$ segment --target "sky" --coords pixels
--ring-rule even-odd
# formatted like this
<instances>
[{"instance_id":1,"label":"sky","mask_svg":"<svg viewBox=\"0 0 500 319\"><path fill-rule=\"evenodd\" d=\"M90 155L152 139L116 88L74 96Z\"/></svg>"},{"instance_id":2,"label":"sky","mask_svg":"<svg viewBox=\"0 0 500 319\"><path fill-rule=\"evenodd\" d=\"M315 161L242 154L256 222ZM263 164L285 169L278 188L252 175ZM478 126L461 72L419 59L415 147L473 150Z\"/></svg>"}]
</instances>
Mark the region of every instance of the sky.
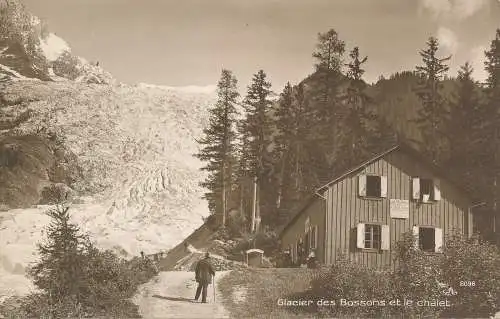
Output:
<instances>
[{"instance_id":1,"label":"sky","mask_svg":"<svg viewBox=\"0 0 500 319\"><path fill-rule=\"evenodd\" d=\"M181 0L22 0L31 12L47 22L51 31L68 42L74 53L91 61L96 61L119 80L126 83L145 83L172 86L204 86L216 84L223 68L233 71L238 80L240 89L246 89L253 74L262 69L267 73L275 92L280 92L286 82L297 83L313 71L314 60L312 56L318 33L334 28L346 43L348 51L357 45L362 55L368 56L365 79L370 82L376 81L381 74L385 76L401 70L412 70L421 63L418 51L424 48L429 35L440 39L442 56L452 54L450 74L455 75L459 65L469 61L474 65L476 79L484 80L484 53L500 25L500 0Z\"/></svg>"}]
</instances>

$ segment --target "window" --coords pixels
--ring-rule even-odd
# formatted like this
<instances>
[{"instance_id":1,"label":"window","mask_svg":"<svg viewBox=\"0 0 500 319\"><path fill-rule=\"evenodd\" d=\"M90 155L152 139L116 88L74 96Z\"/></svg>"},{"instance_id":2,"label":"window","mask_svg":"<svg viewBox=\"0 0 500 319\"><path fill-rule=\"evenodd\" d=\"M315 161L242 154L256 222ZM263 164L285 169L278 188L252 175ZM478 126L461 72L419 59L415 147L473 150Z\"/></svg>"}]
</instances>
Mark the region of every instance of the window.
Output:
<instances>
[{"instance_id":1,"label":"window","mask_svg":"<svg viewBox=\"0 0 500 319\"><path fill-rule=\"evenodd\" d=\"M426 202L434 198L434 188L433 181L430 179L421 179L421 183L420 187L421 191L421 200L424 202Z\"/></svg>"},{"instance_id":2,"label":"window","mask_svg":"<svg viewBox=\"0 0 500 319\"><path fill-rule=\"evenodd\" d=\"M426 226L414 226L413 231L415 237L417 241L416 243L418 248L423 251L428 252L439 252L442 246L443 236L442 230L441 228Z\"/></svg>"},{"instance_id":3,"label":"window","mask_svg":"<svg viewBox=\"0 0 500 319\"><path fill-rule=\"evenodd\" d=\"M434 228L423 227L419 227L419 248L423 251L433 252L435 249L435 233Z\"/></svg>"},{"instance_id":4,"label":"window","mask_svg":"<svg viewBox=\"0 0 500 319\"><path fill-rule=\"evenodd\" d=\"M359 175L359 195L365 197L380 198L387 197L387 180L386 176L366 175Z\"/></svg>"},{"instance_id":5,"label":"window","mask_svg":"<svg viewBox=\"0 0 500 319\"><path fill-rule=\"evenodd\" d=\"M381 193L381 180L379 176L367 176L367 186L366 195L369 197L380 197Z\"/></svg>"},{"instance_id":6,"label":"window","mask_svg":"<svg viewBox=\"0 0 500 319\"><path fill-rule=\"evenodd\" d=\"M437 201L441 199L441 194L439 189L434 180L430 179L413 178L413 199L417 200L422 202Z\"/></svg>"},{"instance_id":7,"label":"window","mask_svg":"<svg viewBox=\"0 0 500 319\"><path fill-rule=\"evenodd\" d=\"M374 224L366 223L359 223L357 226L357 248L367 249L390 250L390 244L389 225Z\"/></svg>"},{"instance_id":8,"label":"window","mask_svg":"<svg viewBox=\"0 0 500 319\"><path fill-rule=\"evenodd\" d=\"M381 229L380 225L365 225L365 235L364 244L365 248L372 249L380 249Z\"/></svg>"}]
</instances>

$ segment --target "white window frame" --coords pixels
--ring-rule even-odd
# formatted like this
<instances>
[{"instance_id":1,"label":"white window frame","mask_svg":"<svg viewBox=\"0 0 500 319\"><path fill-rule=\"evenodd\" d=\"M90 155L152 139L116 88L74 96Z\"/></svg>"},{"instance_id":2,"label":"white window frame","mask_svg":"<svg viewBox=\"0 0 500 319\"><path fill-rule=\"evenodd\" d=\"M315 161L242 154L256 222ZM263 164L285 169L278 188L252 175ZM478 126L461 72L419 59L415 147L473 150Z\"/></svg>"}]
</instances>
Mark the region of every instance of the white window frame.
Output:
<instances>
[{"instance_id":1,"label":"white window frame","mask_svg":"<svg viewBox=\"0 0 500 319\"><path fill-rule=\"evenodd\" d=\"M430 178L412 177L412 198L417 201L423 203L433 203L441 200L441 192L439 186L439 181L435 179ZM422 194L422 189L421 185L423 180L430 180L432 184L431 186L432 192L431 194ZM428 197L425 195L429 195Z\"/></svg>"},{"instance_id":2,"label":"white window frame","mask_svg":"<svg viewBox=\"0 0 500 319\"><path fill-rule=\"evenodd\" d=\"M389 225L379 223L371 222L364 223L358 223L357 228L357 248L365 250L390 250L390 230ZM375 226L380 227L380 238L378 247L366 247L365 234L367 224L369 226Z\"/></svg>"},{"instance_id":3,"label":"white window frame","mask_svg":"<svg viewBox=\"0 0 500 319\"><path fill-rule=\"evenodd\" d=\"M358 176L358 195L365 198L370 199L387 198L388 185L387 180L387 176L382 175L368 174L363 174ZM380 181L380 193L377 195L368 195L368 178L371 177L378 177Z\"/></svg>"}]
</instances>

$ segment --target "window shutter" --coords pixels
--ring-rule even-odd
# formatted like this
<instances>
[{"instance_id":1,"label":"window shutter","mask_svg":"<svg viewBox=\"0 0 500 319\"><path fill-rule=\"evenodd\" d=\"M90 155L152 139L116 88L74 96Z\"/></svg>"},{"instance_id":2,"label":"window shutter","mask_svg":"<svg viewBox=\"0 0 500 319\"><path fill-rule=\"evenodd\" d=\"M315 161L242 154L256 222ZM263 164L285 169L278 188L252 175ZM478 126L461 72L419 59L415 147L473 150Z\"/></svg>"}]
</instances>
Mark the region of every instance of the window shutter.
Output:
<instances>
[{"instance_id":1,"label":"window shutter","mask_svg":"<svg viewBox=\"0 0 500 319\"><path fill-rule=\"evenodd\" d=\"M420 179L418 178L413 178L412 181L412 185L413 199L417 200L420 199Z\"/></svg>"},{"instance_id":2,"label":"window shutter","mask_svg":"<svg viewBox=\"0 0 500 319\"><path fill-rule=\"evenodd\" d=\"M364 238L365 236L365 224L361 223L360 222L357 226L357 248L365 248Z\"/></svg>"},{"instance_id":3,"label":"window shutter","mask_svg":"<svg viewBox=\"0 0 500 319\"><path fill-rule=\"evenodd\" d=\"M316 249L318 245L318 230L317 226L314 226L314 248Z\"/></svg>"},{"instance_id":4,"label":"window shutter","mask_svg":"<svg viewBox=\"0 0 500 319\"><path fill-rule=\"evenodd\" d=\"M441 252L443 244L443 230L440 228L435 228L435 252Z\"/></svg>"},{"instance_id":5,"label":"window shutter","mask_svg":"<svg viewBox=\"0 0 500 319\"><path fill-rule=\"evenodd\" d=\"M417 226L413 226L413 235L415 239L415 248L418 249L419 247L419 227Z\"/></svg>"},{"instance_id":6,"label":"window shutter","mask_svg":"<svg viewBox=\"0 0 500 319\"><path fill-rule=\"evenodd\" d=\"M311 227L310 238L310 246L312 249L316 249L317 243L317 227L316 225Z\"/></svg>"},{"instance_id":7,"label":"window shutter","mask_svg":"<svg viewBox=\"0 0 500 319\"><path fill-rule=\"evenodd\" d=\"M366 189L367 179L366 175L360 175L358 178L358 182L359 196L363 196L362 197L366 196Z\"/></svg>"},{"instance_id":8,"label":"window shutter","mask_svg":"<svg viewBox=\"0 0 500 319\"><path fill-rule=\"evenodd\" d=\"M382 198L386 198L387 196L387 176L380 176L381 190L381 196Z\"/></svg>"},{"instance_id":9,"label":"window shutter","mask_svg":"<svg viewBox=\"0 0 500 319\"><path fill-rule=\"evenodd\" d=\"M441 199L441 195L439 187L436 185L434 185L434 196L433 200L438 201Z\"/></svg>"},{"instance_id":10,"label":"window shutter","mask_svg":"<svg viewBox=\"0 0 500 319\"><path fill-rule=\"evenodd\" d=\"M382 225L381 228L381 250L390 250L390 232L389 225Z\"/></svg>"}]
</instances>

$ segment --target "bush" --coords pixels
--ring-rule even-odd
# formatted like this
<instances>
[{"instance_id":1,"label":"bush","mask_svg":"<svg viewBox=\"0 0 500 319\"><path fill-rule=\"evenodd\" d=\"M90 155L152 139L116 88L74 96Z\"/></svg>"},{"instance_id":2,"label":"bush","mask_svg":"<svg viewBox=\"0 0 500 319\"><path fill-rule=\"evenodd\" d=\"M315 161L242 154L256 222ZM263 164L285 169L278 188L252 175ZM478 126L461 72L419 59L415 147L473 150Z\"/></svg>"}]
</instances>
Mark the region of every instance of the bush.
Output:
<instances>
[{"instance_id":1,"label":"bush","mask_svg":"<svg viewBox=\"0 0 500 319\"><path fill-rule=\"evenodd\" d=\"M244 213L238 210L232 210L228 215L226 225L230 238L239 238L244 235L249 227L247 219Z\"/></svg>"},{"instance_id":2,"label":"bush","mask_svg":"<svg viewBox=\"0 0 500 319\"><path fill-rule=\"evenodd\" d=\"M395 258L398 268L393 271L376 271L357 264L343 257L334 265L318 275L311 283L311 290L306 293L310 299L321 299L336 300L337 305L332 307L315 307L317 313L330 316L383 317L389 316L420 317L490 317L500 310L499 304L500 296L500 253L498 247L474 238L470 239L456 234L448 237L442 253L428 253L415 249L413 234L405 234L397 245ZM340 299L364 301L374 300L385 301L385 306L343 306L339 304ZM448 301L450 306L439 307L427 306L417 306L416 301ZM390 306L388 301L408 299L414 301L413 306ZM446 294L454 290L455 294Z\"/></svg>"},{"instance_id":3,"label":"bush","mask_svg":"<svg viewBox=\"0 0 500 319\"><path fill-rule=\"evenodd\" d=\"M277 254L279 250L279 245L278 236L275 231L267 229L263 229L256 233L252 234L244 234L242 239L231 249L232 258L239 260L238 256L243 256L242 253L249 249L255 248L263 250L266 256L273 256Z\"/></svg>"},{"instance_id":4,"label":"bush","mask_svg":"<svg viewBox=\"0 0 500 319\"><path fill-rule=\"evenodd\" d=\"M41 192L41 197L40 204L55 204L69 200L71 200L72 190L66 185L62 183L58 183L52 184L43 188Z\"/></svg>"},{"instance_id":5,"label":"bush","mask_svg":"<svg viewBox=\"0 0 500 319\"><path fill-rule=\"evenodd\" d=\"M385 303L394 298L394 291L390 277L390 273L386 272L378 272L355 263L350 262L346 257L341 257L338 262L326 271L322 271L311 283L311 290L309 293L316 302L322 299L337 301L335 306L322 306L315 308L319 313L324 315L365 317L385 317L389 314L390 309ZM368 306L346 306L341 304L342 298L347 301L370 302Z\"/></svg>"},{"instance_id":6,"label":"bush","mask_svg":"<svg viewBox=\"0 0 500 319\"><path fill-rule=\"evenodd\" d=\"M395 261L399 266L392 274L390 279L393 283L392 288L396 294L396 298L411 300L415 302L422 300L445 300L443 293L445 288L439 284L443 283L442 276L443 272L441 266L442 254L430 253L424 252L415 248L415 239L413 233L405 233L401 241L397 243ZM392 309L394 314L400 313L413 317L436 317L446 308L442 307L417 306L411 306L403 307L396 312Z\"/></svg>"},{"instance_id":7,"label":"bush","mask_svg":"<svg viewBox=\"0 0 500 319\"><path fill-rule=\"evenodd\" d=\"M485 241L480 240L478 237L468 238L458 234L454 234L447 239L447 244L442 263L443 275L443 281L451 286L458 293L449 298L453 304L453 308L445 312L445 315L451 317L463 316L468 317L492 317L498 311L500 311L500 252L498 247Z\"/></svg>"},{"instance_id":8,"label":"bush","mask_svg":"<svg viewBox=\"0 0 500 319\"><path fill-rule=\"evenodd\" d=\"M80 62L78 58L74 56L70 53L66 51L59 56L56 61L53 62L53 70L55 75L62 77L72 80L76 79L81 75Z\"/></svg>"},{"instance_id":9,"label":"bush","mask_svg":"<svg viewBox=\"0 0 500 319\"><path fill-rule=\"evenodd\" d=\"M29 271L34 283L41 291L22 299L21 305L16 311L22 317L38 318L42 317L57 318L82 316L87 317L103 316L107 318L135 318L139 317L137 306L129 300L134 294L138 286L150 280L158 272L149 260L135 259L131 261L122 260L110 251L101 251L93 246L85 235L81 235L77 226L69 222L69 207L58 206L47 214L53 219L47 230L47 240L38 245L41 259L38 263L31 267Z\"/></svg>"}]
</instances>

